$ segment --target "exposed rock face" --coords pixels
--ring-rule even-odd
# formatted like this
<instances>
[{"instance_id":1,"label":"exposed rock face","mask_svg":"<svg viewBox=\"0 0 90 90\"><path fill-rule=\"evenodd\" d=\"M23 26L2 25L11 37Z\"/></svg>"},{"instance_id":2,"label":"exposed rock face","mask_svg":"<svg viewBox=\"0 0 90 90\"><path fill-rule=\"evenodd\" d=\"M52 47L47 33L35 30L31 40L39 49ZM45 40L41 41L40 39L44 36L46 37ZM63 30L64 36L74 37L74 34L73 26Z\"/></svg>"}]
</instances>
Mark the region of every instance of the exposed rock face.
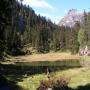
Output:
<instances>
[{"instance_id":1,"label":"exposed rock face","mask_svg":"<svg viewBox=\"0 0 90 90\"><path fill-rule=\"evenodd\" d=\"M65 18L62 18L60 22L57 24L60 26L64 26L73 27L74 26L76 22L78 22L82 23L82 22L84 18L82 17L84 17L84 13L79 12L75 9L71 9L71 11L70 9L66 16L63 17Z\"/></svg>"},{"instance_id":2,"label":"exposed rock face","mask_svg":"<svg viewBox=\"0 0 90 90\"><path fill-rule=\"evenodd\" d=\"M87 44L86 47L79 50L79 55L84 56L90 56L90 49L89 51Z\"/></svg>"}]
</instances>

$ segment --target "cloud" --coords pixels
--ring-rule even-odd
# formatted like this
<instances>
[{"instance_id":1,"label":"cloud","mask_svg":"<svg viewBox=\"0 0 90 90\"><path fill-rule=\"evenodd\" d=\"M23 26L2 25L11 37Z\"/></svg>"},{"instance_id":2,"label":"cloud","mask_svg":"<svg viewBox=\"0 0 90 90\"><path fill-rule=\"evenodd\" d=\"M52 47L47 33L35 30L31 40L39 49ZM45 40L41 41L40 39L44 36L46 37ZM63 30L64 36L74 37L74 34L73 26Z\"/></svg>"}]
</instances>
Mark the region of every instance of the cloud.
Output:
<instances>
[{"instance_id":1,"label":"cloud","mask_svg":"<svg viewBox=\"0 0 90 90\"><path fill-rule=\"evenodd\" d=\"M45 1L47 0L24 0L23 3L23 4L30 5L32 7L41 8L45 8L49 9L54 10L55 8L47 2Z\"/></svg>"}]
</instances>

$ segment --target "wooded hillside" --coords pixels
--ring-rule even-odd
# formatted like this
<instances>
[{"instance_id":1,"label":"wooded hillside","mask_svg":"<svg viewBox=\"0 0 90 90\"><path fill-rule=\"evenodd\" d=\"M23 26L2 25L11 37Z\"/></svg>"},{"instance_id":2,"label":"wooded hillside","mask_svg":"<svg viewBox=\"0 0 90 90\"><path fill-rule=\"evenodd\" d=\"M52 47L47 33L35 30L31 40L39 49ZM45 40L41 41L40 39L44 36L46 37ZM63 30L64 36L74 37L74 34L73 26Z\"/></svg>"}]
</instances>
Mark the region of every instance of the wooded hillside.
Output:
<instances>
[{"instance_id":1,"label":"wooded hillside","mask_svg":"<svg viewBox=\"0 0 90 90\"><path fill-rule=\"evenodd\" d=\"M52 21L48 19L48 21L45 17L38 15L36 15L34 11L30 6L26 6L22 4L22 0L20 2L13 0L3 0L0 4L0 57L4 56L6 53L12 55L17 55L24 54L27 52L22 49L26 46L31 47L37 51L37 52L42 53L46 53L51 51L59 51L57 50L64 51L68 50L71 51L73 53L77 53L80 47L85 47L83 46L88 45L89 47L90 41L90 36L89 38L90 33L89 28L90 30L90 13L88 13L84 12L84 21L82 26L80 23L76 22L76 24L73 28L61 26L62 27L55 25L57 24L50 22ZM82 34L83 32L84 29L84 34Z\"/></svg>"}]
</instances>

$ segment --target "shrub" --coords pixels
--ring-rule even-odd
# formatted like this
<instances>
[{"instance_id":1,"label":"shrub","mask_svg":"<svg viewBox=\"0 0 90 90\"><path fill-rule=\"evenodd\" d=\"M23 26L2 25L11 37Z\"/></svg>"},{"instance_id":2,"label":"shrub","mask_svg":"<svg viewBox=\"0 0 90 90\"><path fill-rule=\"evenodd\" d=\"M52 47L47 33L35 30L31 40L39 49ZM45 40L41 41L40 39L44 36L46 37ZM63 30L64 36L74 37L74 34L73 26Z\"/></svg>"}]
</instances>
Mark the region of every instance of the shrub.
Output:
<instances>
[{"instance_id":1,"label":"shrub","mask_svg":"<svg viewBox=\"0 0 90 90\"><path fill-rule=\"evenodd\" d=\"M51 80L44 80L46 81L41 81L39 88L36 90L48 90L48 88L52 88L53 86L53 81Z\"/></svg>"},{"instance_id":2,"label":"shrub","mask_svg":"<svg viewBox=\"0 0 90 90\"><path fill-rule=\"evenodd\" d=\"M68 84L70 80L70 78L60 77L62 78L54 78L47 80L41 81L40 86L36 89L39 90L71 90L68 88Z\"/></svg>"},{"instance_id":3,"label":"shrub","mask_svg":"<svg viewBox=\"0 0 90 90\"><path fill-rule=\"evenodd\" d=\"M68 86L70 79L71 78L60 77L62 78L58 78L54 81L53 85L53 89L51 90L70 90L68 87Z\"/></svg>"}]
</instances>

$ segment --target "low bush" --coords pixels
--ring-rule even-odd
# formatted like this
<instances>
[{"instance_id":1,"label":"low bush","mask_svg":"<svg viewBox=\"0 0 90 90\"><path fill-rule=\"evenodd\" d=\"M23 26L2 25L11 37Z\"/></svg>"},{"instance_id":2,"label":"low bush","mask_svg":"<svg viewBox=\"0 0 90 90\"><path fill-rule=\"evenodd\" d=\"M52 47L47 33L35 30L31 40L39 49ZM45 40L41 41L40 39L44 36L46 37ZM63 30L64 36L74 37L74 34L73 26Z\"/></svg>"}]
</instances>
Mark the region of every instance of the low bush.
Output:
<instances>
[{"instance_id":1,"label":"low bush","mask_svg":"<svg viewBox=\"0 0 90 90\"><path fill-rule=\"evenodd\" d=\"M44 81L41 81L40 86L36 89L39 90L48 90L48 88L52 88L53 86L53 81L51 80L48 81L48 80Z\"/></svg>"},{"instance_id":2,"label":"low bush","mask_svg":"<svg viewBox=\"0 0 90 90\"><path fill-rule=\"evenodd\" d=\"M68 84L70 80L70 78L60 77L62 78L51 78L48 80L41 81L40 86L36 89L39 90L70 90L72 89L68 88Z\"/></svg>"}]
</instances>

